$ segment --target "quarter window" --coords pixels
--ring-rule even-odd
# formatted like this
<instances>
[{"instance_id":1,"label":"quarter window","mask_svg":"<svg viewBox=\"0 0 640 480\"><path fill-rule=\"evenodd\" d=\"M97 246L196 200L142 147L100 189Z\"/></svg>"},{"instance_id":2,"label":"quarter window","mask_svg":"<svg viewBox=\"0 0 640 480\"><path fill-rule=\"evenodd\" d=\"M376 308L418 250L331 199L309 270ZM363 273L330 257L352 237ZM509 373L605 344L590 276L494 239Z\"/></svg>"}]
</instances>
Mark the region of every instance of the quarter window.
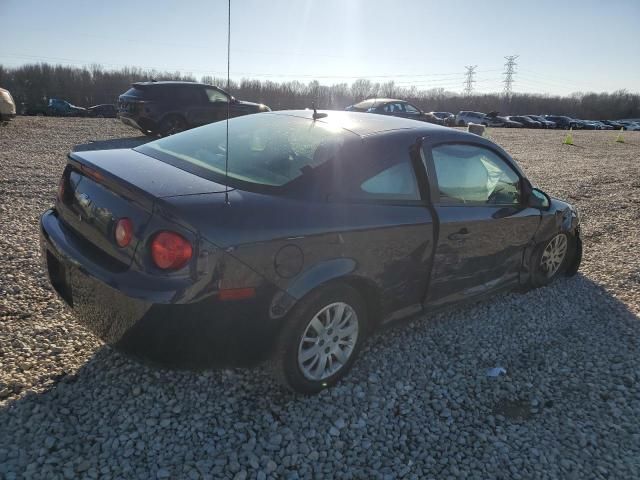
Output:
<instances>
[{"instance_id":1,"label":"quarter window","mask_svg":"<svg viewBox=\"0 0 640 480\"><path fill-rule=\"evenodd\" d=\"M410 104L405 104L405 108L407 113L415 114L419 114L420 113L419 110L412 105Z\"/></svg>"},{"instance_id":2,"label":"quarter window","mask_svg":"<svg viewBox=\"0 0 640 480\"><path fill-rule=\"evenodd\" d=\"M209 101L210 102L214 103L219 102L228 102L228 99L226 95L218 90L214 89L206 89L206 91Z\"/></svg>"},{"instance_id":3,"label":"quarter window","mask_svg":"<svg viewBox=\"0 0 640 480\"><path fill-rule=\"evenodd\" d=\"M432 153L438 184L441 203L464 204L487 204L510 205L519 204L521 199L520 179L516 172L501 158L490 150L479 146L454 144L448 144L433 148Z\"/></svg>"},{"instance_id":4,"label":"quarter window","mask_svg":"<svg viewBox=\"0 0 640 480\"><path fill-rule=\"evenodd\" d=\"M361 190L367 194L366 197L373 197L382 199L403 200L419 200L419 193L416 180L411 163L406 161L392 166L380 172L366 180L360 186Z\"/></svg>"}]
</instances>

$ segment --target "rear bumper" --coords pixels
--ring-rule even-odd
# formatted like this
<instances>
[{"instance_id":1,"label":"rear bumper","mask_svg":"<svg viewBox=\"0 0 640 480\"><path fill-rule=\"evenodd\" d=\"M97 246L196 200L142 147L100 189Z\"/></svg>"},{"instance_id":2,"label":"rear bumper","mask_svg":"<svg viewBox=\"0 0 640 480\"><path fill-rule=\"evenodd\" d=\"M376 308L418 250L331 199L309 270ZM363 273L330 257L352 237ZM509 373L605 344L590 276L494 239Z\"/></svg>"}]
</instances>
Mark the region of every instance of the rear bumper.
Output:
<instances>
[{"instance_id":1,"label":"rear bumper","mask_svg":"<svg viewBox=\"0 0 640 480\"><path fill-rule=\"evenodd\" d=\"M14 113L0 113L0 121L8 121L14 118L15 118L16 114Z\"/></svg>"},{"instance_id":2,"label":"rear bumper","mask_svg":"<svg viewBox=\"0 0 640 480\"><path fill-rule=\"evenodd\" d=\"M40 248L45 270L54 289L73 311L78 321L107 343L127 353L167 366L186 368L201 368L217 365L252 365L268 357L281 323L268 317L268 311L273 292L266 289L249 301L221 302L215 295L189 303L179 303L172 301L184 291L184 285L162 290L145 279L142 274L130 271L115 273L106 271L91 261L74 242L73 234L67 231L52 209L42 215L40 223Z\"/></svg>"},{"instance_id":3,"label":"rear bumper","mask_svg":"<svg viewBox=\"0 0 640 480\"><path fill-rule=\"evenodd\" d=\"M157 123L151 119L146 117L134 116L127 113L123 113L119 112L118 116L122 122L126 125L142 131L155 131L157 128Z\"/></svg>"}]
</instances>

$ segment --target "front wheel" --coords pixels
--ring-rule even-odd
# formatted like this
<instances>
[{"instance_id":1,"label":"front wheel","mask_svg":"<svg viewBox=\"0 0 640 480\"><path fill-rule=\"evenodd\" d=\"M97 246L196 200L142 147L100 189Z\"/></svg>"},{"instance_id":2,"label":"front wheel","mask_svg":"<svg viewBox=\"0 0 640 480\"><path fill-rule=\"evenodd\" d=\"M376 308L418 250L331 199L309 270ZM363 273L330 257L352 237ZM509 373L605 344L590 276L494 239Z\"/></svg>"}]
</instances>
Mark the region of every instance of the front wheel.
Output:
<instances>
[{"instance_id":1,"label":"front wheel","mask_svg":"<svg viewBox=\"0 0 640 480\"><path fill-rule=\"evenodd\" d=\"M532 271L531 281L534 287L538 287L546 285L550 283L560 275L564 273L575 248L575 239L566 233L559 233L548 241L538 246L532 258L532 263L531 267Z\"/></svg>"},{"instance_id":2,"label":"front wheel","mask_svg":"<svg viewBox=\"0 0 640 480\"><path fill-rule=\"evenodd\" d=\"M314 394L334 384L346 375L355 360L367 333L366 307L357 291L346 284L335 284L313 292L303 299L293 310L279 340L272 362L273 373L282 384L291 390L305 394Z\"/></svg>"}]
</instances>

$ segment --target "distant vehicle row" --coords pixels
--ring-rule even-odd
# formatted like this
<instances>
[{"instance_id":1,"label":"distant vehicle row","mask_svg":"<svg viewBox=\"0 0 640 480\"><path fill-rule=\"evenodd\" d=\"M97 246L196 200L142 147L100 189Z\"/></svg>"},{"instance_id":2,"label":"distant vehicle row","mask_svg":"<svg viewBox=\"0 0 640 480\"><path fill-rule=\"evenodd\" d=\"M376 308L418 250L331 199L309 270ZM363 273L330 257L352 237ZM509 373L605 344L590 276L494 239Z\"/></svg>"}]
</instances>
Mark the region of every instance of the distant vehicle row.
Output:
<instances>
[{"instance_id":1,"label":"distant vehicle row","mask_svg":"<svg viewBox=\"0 0 640 480\"><path fill-rule=\"evenodd\" d=\"M22 114L29 115L65 116L120 118L123 123L151 136L164 136L224 119L228 116L233 117L272 110L267 105L239 100L221 88L204 83L169 81L134 82L131 88L119 97L118 105L102 104L87 108L77 106L59 98L50 98L47 103L35 104L22 108ZM439 111L427 112L404 100L388 98L371 98L347 107L346 111L363 112L402 117L447 126L466 126L470 123L480 124L490 127L521 128L545 128L603 130L640 130L640 120L584 120L558 115L517 115L505 116L496 111L485 113L473 111L461 111L456 114ZM15 105L8 91L0 89L0 120L5 120L15 113Z\"/></svg>"},{"instance_id":2,"label":"distant vehicle row","mask_svg":"<svg viewBox=\"0 0 640 480\"><path fill-rule=\"evenodd\" d=\"M599 130L612 130L616 129L635 130L640 130L640 123L632 121L620 120L616 121L610 120L584 120L573 118L567 116L551 115L529 115L499 116L497 111L486 114L481 112L467 111L462 111L455 115L454 126L466 126L470 123L481 124L490 127L524 128L545 128Z\"/></svg>"},{"instance_id":3,"label":"distant vehicle row","mask_svg":"<svg viewBox=\"0 0 640 480\"><path fill-rule=\"evenodd\" d=\"M109 118L117 118L117 110L114 104L103 104L97 105L87 108L76 106L65 100L54 98L50 98L48 102L29 105L24 107L23 111L23 115L42 116L86 117Z\"/></svg>"}]
</instances>

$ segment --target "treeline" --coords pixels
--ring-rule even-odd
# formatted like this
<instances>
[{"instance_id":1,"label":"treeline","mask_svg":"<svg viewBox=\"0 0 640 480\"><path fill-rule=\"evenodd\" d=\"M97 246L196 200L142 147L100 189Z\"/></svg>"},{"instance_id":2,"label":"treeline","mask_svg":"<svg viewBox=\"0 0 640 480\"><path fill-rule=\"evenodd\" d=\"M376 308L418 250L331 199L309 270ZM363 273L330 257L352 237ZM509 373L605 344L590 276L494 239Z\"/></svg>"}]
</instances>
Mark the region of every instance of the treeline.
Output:
<instances>
[{"instance_id":1,"label":"treeline","mask_svg":"<svg viewBox=\"0 0 640 480\"><path fill-rule=\"evenodd\" d=\"M609 119L640 118L640 94L621 90L613 92L589 93L578 92L568 96L558 96L514 93L509 99L498 93L467 96L441 89L420 90L414 87L400 87L393 82L375 83L364 79L327 86L315 81L304 83L298 81L280 82L244 79L231 82L230 89L232 94L240 99L264 103L274 109L293 109L310 107L314 103L321 109L342 109L363 99L375 97L400 98L411 102L426 111L446 111L455 113L461 110L470 110L486 112L498 111L504 114L531 114L548 113L566 115L584 119ZM42 63L10 68L0 66L0 87L7 88L15 98L18 106L42 103L49 98L62 98L82 107L104 103L116 103L118 96L127 90L134 81L171 80L200 81L226 88L226 79L207 77L197 79L191 75L184 75L179 72L163 72L131 68L116 70L106 70L98 65L82 68Z\"/></svg>"}]
</instances>

